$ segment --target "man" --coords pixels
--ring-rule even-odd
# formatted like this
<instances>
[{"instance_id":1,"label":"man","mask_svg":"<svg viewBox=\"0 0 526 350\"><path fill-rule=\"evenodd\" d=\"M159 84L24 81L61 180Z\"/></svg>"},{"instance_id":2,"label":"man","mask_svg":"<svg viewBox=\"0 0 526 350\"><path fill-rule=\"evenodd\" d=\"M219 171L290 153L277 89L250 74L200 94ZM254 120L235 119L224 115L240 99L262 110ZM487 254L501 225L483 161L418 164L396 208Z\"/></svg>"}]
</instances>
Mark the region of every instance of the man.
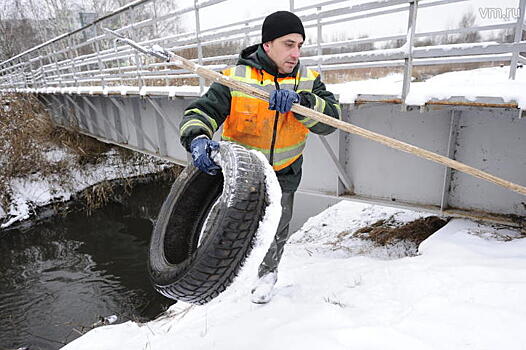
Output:
<instances>
[{"instance_id":1,"label":"man","mask_svg":"<svg viewBox=\"0 0 526 350\"><path fill-rule=\"evenodd\" d=\"M252 292L252 301L256 303L265 303L270 300L272 289L277 280L277 268L289 235L289 223L291 219L294 195L300 183L302 163L302 153L309 131L323 135L333 132L334 128L290 111L294 102L336 118L340 119L340 107L333 94L327 91L317 72L302 67L299 62L300 52L305 39L304 28L300 19L291 12L279 11L266 17L262 27L262 43L248 47L241 52L237 65L222 72L233 79L244 82L269 92L270 96L269 103L255 98L242 92L216 83L212 84L207 93L190 105L186 110L180 126L181 142L186 149L191 152L195 166L207 173L214 175L219 168L210 157L210 151L219 148L219 144L211 139L218 127L224 123L222 139L237 143L251 149L256 149L262 152L273 166L282 190L282 216L273 242L259 268L259 280Z\"/></svg>"}]
</instances>

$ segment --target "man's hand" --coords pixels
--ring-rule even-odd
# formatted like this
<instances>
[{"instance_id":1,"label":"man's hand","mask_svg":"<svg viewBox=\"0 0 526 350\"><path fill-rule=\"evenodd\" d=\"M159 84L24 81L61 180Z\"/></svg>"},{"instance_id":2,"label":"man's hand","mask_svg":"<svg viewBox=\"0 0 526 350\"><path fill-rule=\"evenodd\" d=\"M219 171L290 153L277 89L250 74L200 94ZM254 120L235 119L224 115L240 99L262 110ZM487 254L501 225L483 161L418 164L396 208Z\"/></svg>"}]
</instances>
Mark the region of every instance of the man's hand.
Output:
<instances>
[{"instance_id":1,"label":"man's hand","mask_svg":"<svg viewBox=\"0 0 526 350\"><path fill-rule=\"evenodd\" d=\"M210 175L215 175L220 168L211 158L211 150L219 150L219 143L210 139L206 137L198 137L191 141L190 149L194 165L203 172L204 172Z\"/></svg>"},{"instance_id":2,"label":"man's hand","mask_svg":"<svg viewBox=\"0 0 526 350\"><path fill-rule=\"evenodd\" d=\"M293 103L298 103L300 100L299 94L294 91L290 90L275 90L271 92L269 100L269 110L276 110L281 113L285 113L290 111L292 107Z\"/></svg>"}]
</instances>

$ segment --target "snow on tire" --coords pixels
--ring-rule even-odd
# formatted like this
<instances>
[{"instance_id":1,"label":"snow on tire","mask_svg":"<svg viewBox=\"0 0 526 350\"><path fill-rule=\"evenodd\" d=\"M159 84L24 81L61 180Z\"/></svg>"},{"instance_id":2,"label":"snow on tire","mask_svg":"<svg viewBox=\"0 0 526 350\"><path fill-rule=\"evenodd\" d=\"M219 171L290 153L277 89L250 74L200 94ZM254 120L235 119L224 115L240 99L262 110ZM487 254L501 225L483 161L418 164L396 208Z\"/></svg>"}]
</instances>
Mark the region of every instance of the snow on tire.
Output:
<instances>
[{"instance_id":1,"label":"snow on tire","mask_svg":"<svg viewBox=\"0 0 526 350\"><path fill-rule=\"evenodd\" d=\"M182 172L174 183L161 209L152 234L149 252L149 271L151 280L156 290L169 298L197 304L207 303L218 295L230 285L252 248L255 234L264 215L267 204L264 166L256 155L242 147L229 142L220 142L220 152L222 172L214 176L207 175L191 165Z\"/></svg>"}]
</instances>

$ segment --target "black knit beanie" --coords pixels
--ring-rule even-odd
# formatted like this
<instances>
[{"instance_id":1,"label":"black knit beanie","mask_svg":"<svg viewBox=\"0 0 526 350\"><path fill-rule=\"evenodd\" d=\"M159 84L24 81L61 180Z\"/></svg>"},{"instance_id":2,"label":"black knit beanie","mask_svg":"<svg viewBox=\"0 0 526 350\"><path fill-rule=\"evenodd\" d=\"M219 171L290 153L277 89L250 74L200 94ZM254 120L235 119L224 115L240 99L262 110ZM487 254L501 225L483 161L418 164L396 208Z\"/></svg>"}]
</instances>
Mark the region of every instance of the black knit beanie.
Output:
<instances>
[{"instance_id":1,"label":"black knit beanie","mask_svg":"<svg viewBox=\"0 0 526 350\"><path fill-rule=\"evenodd\" d=\"M292 13L287 11L277 11L267 16L264 21L262 27L262 43L268 42L285 35L293 33L297 33L302 35L305 41L305 33L303 25L299 17Z\"/></svg>"}]
</instances>

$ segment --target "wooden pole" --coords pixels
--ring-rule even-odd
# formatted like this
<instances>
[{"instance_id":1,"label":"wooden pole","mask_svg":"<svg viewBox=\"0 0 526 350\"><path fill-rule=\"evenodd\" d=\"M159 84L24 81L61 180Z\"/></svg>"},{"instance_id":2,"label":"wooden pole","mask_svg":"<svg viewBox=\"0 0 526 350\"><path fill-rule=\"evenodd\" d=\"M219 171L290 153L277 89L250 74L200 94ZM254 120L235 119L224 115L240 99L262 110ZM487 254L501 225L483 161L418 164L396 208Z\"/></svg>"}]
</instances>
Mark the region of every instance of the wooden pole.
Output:
<instances>
[{"instance_id":1,"label":"wooden pole","mask_svg":"<svg viewBox=\"0 0 526 350\"><path fill-rule=\"evenodd\" d=\"M370 140L378 142L392 148L403 151L451 168L498 185L526 196L526 187L516 184L452 159L401 141L359 127L354 125L331 117L324 114L298 104L294 104L291 111L347 132L361 136ZM120 37L121 39L139 50L157 57L167 59L178 66L186 69L204 78L241 91L264 101L269 101L269 93L206 68L196 64L180 56L167 52L161 48L147 49L130 40L123 37L107 29L107 31Z\"/></svg>"}]
</instances>

